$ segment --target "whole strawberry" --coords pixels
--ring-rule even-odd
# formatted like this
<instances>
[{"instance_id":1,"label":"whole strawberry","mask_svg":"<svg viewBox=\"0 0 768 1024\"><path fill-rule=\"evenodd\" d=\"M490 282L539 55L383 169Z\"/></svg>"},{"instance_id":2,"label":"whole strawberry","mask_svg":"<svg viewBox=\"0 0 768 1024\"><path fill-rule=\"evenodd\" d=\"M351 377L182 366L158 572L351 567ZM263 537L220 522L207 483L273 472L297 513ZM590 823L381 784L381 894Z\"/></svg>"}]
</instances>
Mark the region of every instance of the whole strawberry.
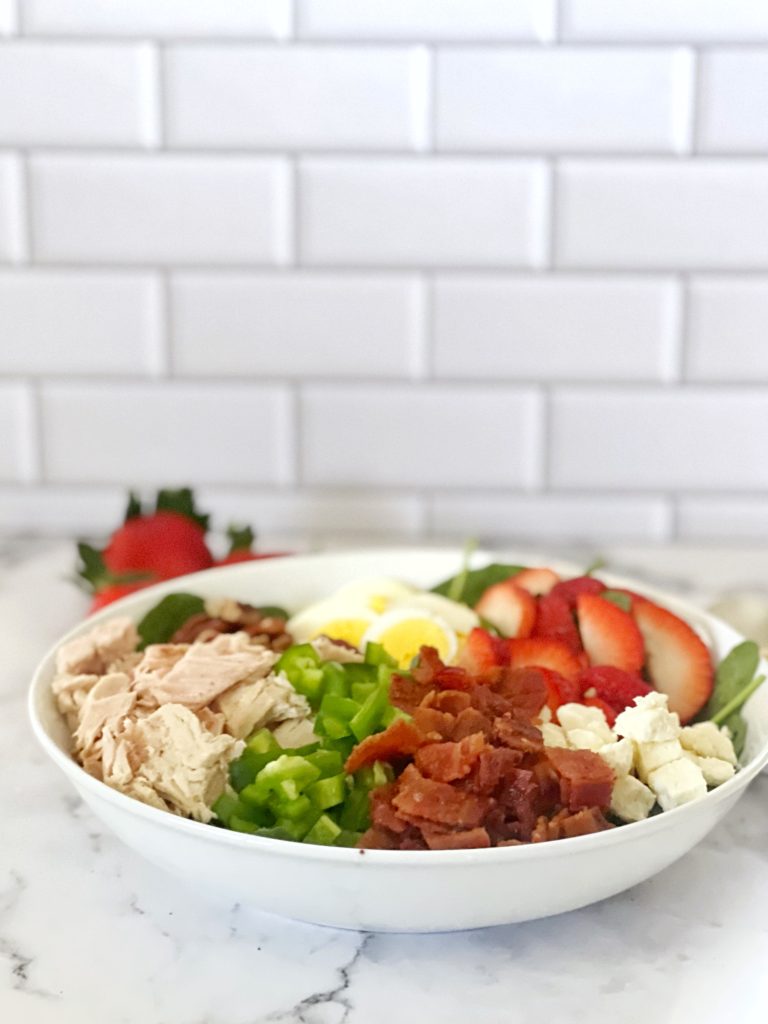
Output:
<instances>
[{"instance_id":1,"label":"whole strawberry","mask_svg":"<svg viewBox=\"0 0 768 1024\"><path fill-rule=\"evenodd\" d=\"M208 568L213 564L213 558L205 542L205 534L203 528L182 514L174 511L164 510L128 519L112 536L102 555L105 566L114 576L128 572L147 573L155 579L163 580Z\"/></svg>"},{"instance_id":2,"label":"whole strawberry","mask_svg":"<svg viewBox=\"0 0 768 1024\"><path fill-rule=\"evenodd\" d=\"M227 537L230 542L230 549L225 557L215 562L215 566L224 566L236 563L282 556L286 552L254 552L253 547L255 536L253 531L249 526L241 527L230 526L227 531Z\"/></svg>"}]
</instances>

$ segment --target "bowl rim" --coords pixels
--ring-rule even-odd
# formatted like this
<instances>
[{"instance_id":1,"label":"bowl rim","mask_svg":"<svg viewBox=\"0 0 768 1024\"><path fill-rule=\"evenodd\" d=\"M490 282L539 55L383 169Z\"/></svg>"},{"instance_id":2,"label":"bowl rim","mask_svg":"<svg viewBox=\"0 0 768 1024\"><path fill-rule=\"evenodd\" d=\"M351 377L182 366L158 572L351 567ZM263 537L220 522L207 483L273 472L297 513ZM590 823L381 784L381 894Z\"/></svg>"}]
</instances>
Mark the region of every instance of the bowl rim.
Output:
<instances>
[{"instance_id":1,"label":"bowl rim","mask_svg":"<svg viewBox=\"0 0 768 1024\"><path fill-rule=\"evenodd\" d=\"M603 848L659 833L698 813L703 805L712 806L740 793L768 763L768 737L752 758L730 780L708 792L702 799L606 831L549 842L522 844L518 846L449 850L383 850L336 847L287 841L241 833L160 810L122 793L89 774L53 740L39 716L35 702L56 653L62 644L86 631L86 627L126 614L149 597L159 598L180 588L183 582L198 589L205 580L248 576L265 562L251 561L207 570L166 581L127 595L77 624L48 649L37 664L28 689L27 710L32 730L43 750L78 790L113 805L114 809L198 841L218 843L273 856L350 865L354 864L409 865L409 869L439 864L456 865L478 862L489 864L510 859L546 859L589 851L596 843ZM676 609L692 623L706 627L713 624L731 634L734 644L744 639L732 626L684 599L635 579L600 571L614 585L628 587ZM417 546L355 549L289 556L291 561L317 562L350 558L413 556L427 553L454 557L459 565L459 549ZM518 559L524 552L482 549L472 556L472 568L494 559ZM538 552L525 552L525 556L566 572L579 572L578 567L562 559L539 556ZM761 659L762 668L768 675L768 663Z\"/></svg>"}]
</instances>

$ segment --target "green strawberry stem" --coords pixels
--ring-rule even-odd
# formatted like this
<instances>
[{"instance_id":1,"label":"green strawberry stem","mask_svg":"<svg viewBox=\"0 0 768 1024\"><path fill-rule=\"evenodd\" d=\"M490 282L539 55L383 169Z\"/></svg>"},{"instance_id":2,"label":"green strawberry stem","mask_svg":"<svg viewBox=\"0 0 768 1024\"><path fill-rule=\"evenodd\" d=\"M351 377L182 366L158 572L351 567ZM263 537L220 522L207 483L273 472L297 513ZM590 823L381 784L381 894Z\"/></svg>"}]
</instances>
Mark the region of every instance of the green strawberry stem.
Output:
<instances>
[{"instance_id":1,"label":"green strawberry stem","mask_svg":"<svg viewBox=\"0 0 768 1024\"><path fill-rule=\"evenodd\" d=\"M230 542L229 555L243 551L251 551L256 536L250 526L241 526L230 525L226 531L226 535Z\"/></svg>"}]
</instances>

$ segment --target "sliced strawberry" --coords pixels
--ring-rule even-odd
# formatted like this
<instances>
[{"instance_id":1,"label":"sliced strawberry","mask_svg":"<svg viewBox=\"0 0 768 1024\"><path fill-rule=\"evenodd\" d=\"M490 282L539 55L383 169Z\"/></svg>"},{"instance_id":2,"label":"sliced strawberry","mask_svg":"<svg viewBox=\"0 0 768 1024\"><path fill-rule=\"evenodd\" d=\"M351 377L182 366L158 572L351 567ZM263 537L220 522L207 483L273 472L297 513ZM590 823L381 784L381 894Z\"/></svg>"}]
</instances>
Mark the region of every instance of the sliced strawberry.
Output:
<instances>
[{"instance_id":1,"label":"sliced strawberry","mask_svg":"<svg viewBox=\"0 0 768 1024\"><path fill-rule=\"evenodd\" d=\"M537 637L550 637L563 641L575 652L580 652L582 648L581 639L570 608L564 598L554 593L549 593L539 598L537 602L537 615L532 636Z\"/></svg>"},{"instance_id":2,"label":"sliced strawberry","mask_svg":"<svg viewBox=\"0 0 768 1024\"><path fill-rule=\"evenodd\" d=\"M538 669L543 678L547 689L547 705L554 714L559 706L566 703L578 702L581 700L581 690L577 682L567 679L557 671L545 668Z\"/></svg>"},{"instance_id":3,"label":"sliced strawberry","mask_svg":"<svg viewBox=\"0 0 768 1024\"><path fill-rule=\"evenodd\" d=\"M472 629L467 636L459 657L459 664L471 675L482 675L497 667L507 664L508 659L505 641L493 635L484 629L477 627Z\"/></svg>"},{"instance_id":4,"label":"sliced strawberry","mask_svg":"<svg viewBox=\"0 0 768 1024\"><path fill-rule=\"evenodd\" d=\"M631 705L636 697L647 695L653 689L637 675L606 665L591 667L583 671L577 679L583 696L590 694L608 704L618 712Z\"/></svg>"},{"instance_id":5,"label":"sliced strawberry","mask_svg":"<svg viewBox=\"0 0 768 1024\"><path fill-rule=\"evenodd\" d=\"M581 594L599 594L607 588L602 582L590 576L582 576L559 582L552 589L550 593L563 598L571 609L575 609L578 598Z\"/></svg>"},{"instance_id":6,"label":"sliced strawberry","mask_svg":"<svg viewBox=\"0 0 768 1024\"><path fill-rule=\"evenodd\" d=\"M607 665L622 669L626 672L639 672L644 662L644 651L643 638L631 615L612 603L594 594L582 593L577 600L577 612L580 632L583 644L591 665Z\"/></svg>"},{"instance_id":7,"label":"sliced strawberry","mask_svg":"<svg viewBox=\"0 0 768 1024\"><path fill-rule=\"evenodd\" d=\"M609 726L613 726L617 716L617 712L613 706L604 700L598 697L591 697L582 699L582 703L587 706L596 707L603 711Z\"/></svg>"},{"instance_id":8,"label":"sliced strawberry","mask_svg":"<svg viewBox=\"0 0 768 1024\"><path fill-rule=\"evenodd\" d=\"M560 582L560 577L551 569L544 567L526 568L512 578L514 583L534 596L541 596L549 593L556 584Z\"/></svg>"},{"instance_id":9,"label":"sliced strawberry","mask_svg":"<svg viewBox=\"0 0 768 1024\"><path fill-rule=\"evenodd\" d=\"M575 680L582 668L581 661L568 645L559 640L546 637L536 638L512 639L508 641L509 661L511 668L534 666L554 670L569 680Z\"/></svg>"},{"instance_id":10,"label":"sliced strawberry","mask_svg":"<svg viewBox=\"0 0 768 1024\"><path fill-rule=\"evenodd\" d=\"M487 588L475 607L477 613L508 637L528 637L534 625L536 616L536 604L532 595L527 591L517 586L513 579L509 579Z\"/></svg>"},{"instance_id":11,"label":"sliced strawberry","mask_svg":"<svg viewBox=\"0 0 768 1024\"><path fill-rule=\"evenodd\" d=\"M670 710L679 714L683 724L695 716L708 701L713 687L713 669L711 655L705 644L689 625L671 612L645 599L636 598L633 603L633 614L644 640L647 654L646 663L650 679L658 690L668 695Z\"/></svg>"}]
</instances>

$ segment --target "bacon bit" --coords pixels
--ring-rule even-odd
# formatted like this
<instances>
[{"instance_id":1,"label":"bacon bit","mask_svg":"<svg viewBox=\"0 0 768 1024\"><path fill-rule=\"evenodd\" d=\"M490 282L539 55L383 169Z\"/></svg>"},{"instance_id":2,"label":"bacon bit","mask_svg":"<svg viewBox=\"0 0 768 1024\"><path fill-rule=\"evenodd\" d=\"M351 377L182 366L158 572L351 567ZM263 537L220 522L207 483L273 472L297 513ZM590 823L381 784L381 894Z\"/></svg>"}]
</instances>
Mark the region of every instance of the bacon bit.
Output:
<instances>
[{"instance_id":1,"label":"bacon bit","mask_svg":"<svg viewBox=\"0 0 768 1024\"><path fill-rule=\"evenodd\" d=\"M544 674L538 668L530 667L515 669L503 669L497 682L491 685L494 691L507 698L515 709L531 719L537 716L547 701L548 689Z\"/></svg>"},{"instance_id":2,"label":"bacon bit","mask_svg":"<svg viewBox=\"0 0 768 1024\"><path fill-rule=\"evenodd\" d=\"M413 724L424 736L426 740L436 741L452 739L455 720L453 715L437 710L431 707L419 707L414 710L413 717Z\"/></svg>"},{"instance_id":3,"label":"bacon bit","mask_svg":"<svg viewBox=\"0 0 768 1024\"><path fill-rule=\"evenodd\" d=\"M373 790L370 797L371 820L373 826L388 830L396 834L403 834L408 828L407 823L398 817L391 804L391 799L396 789L396 785L392 783Z\"/></svg>"},{"instance_id":4,"label":"bacon bit","mask_svg":"<svg viewBox=\"0 0 768 1024\"><path fill-rule=\"evenodd\" d=\"M445 832L433 831L426 828L422 830L429 848L433 850L483 848L490 847L491 843L489 835L486 829L482 827L477 827L473 829L451 832Z\"/></svg>"},{"instance_id":5,"label":"bacon bit","mask_svg":"<svg viewBox=\"0 0 768 1024\"><path fill-rule=\"evenodd\" d=\"M468 692L447 689L435 694L432 706L440 711L449 713L454 716L458 716L471 706L471 701Z\"/></svg>"},{"instance_id":6,"label":"bacon bit","mask_svg":"<svg viewBox=\"0 0 768 1024\"><path fill-rule=\"evenodd\" d=\"M392 676L389 694L390 703L404 711L412 714L414 710L432 690L428 684L422 684L411 678L396 674Z\"/></svg>"},{"instance_id":7,"label":"bacon bit","mask_svg":"<svg viewBox=\"0 0 768 1024\"><path fill-rule=\"evenodd\" d=\"M479 825L488 809L490 801L475 794L463 791L448 784L424 778L414 765L409 765L397 781L397 792L392 801L399 815L406 820L414 819L418 822L425 820L461 828L472 828Z\"/></svg>"},{"instance_id":8,"label":"bacon bit","mask_svg":"<svg viewBox=\"0 0 768 1024\"><path fill-rule=\"evenodd\" d=\"M403 848L397 838L384 829L375 827L371 827L362 835L358 844L361 849L373 849L390 850Z\"/></svg>"},{"instance_id":9,"label":"bacon bit","mask_svg":"<svg viewBox=\"0 0 768 1024\"><path fill-rule=\"evenodd\" d=\"M588 807L568 817L562 823L563 837L570 837L591 834L595 832L606 830L615 827L612 823L608 821L598 807Z\"/></svg>"},{"instance_id":10,"label":"bacon bit","mask_svg":"<svg viewBox=\"0 0 768 1024\"><path fill-rule=\"evenodd\" d=\"M614 774L609 765L595 753L587 750L570 750L563 748L546 748L546 755L560 778L561 801L572 811L594 807L605 808L609 806L614 780Z\"/></svg>"},{"instance_id":11,"label":"bacon bit","mask_svg":"<svg viewBox=\"0 0 768 1024\"><path fill-rule=\"evenodd\" d=\"M514 750L518 750L525 753L540 753L543 749L543 741L541 731L536 727L519 719L513 718L508 714L494 719L492 735L495 741Z\"/></svg>"},{"instance_id":12,"label":"bacon bit","mask_svg":"<svg viewBox=\"0 0 768 1024\"><path fill-rule=\"evenodd\" d=\"M492 729L491 720L475 708L467 707L458 714L453 727L451 738L457 741L474 733L481 732L487 737L491 737Z\"/></svg>"},{"instance_id":13,"label":"bacon bit","mask_svg":"<svg viewBox=\"0 0 768 1024\"><path fill-rule=\"evenodd\" d=\"M353 749L346 762L345 769L348 773L352 774L365 765L377 761L388 761L414 754L424 742L422 734L412 723L402 719L397 719L383 732L367 737Z\"/></svg>"},{"instance_id":14,"label":"bacon bit","mask_svg":"<svg viewBox=\"0 0 768 1024\"><path fill-rule=\"evenodd\" d=\"M504 748L487 748L481 752L476 766L469 783L474 790L485 795L491 795L501 783L513 777L513 773L521 763L523 756L520 752Z\"/></svg>"},{"instance_id":15,"label":"bacon bit","mask_svg":"<svg viewBox=\"0 0 768 1024\"><path fill-rule=\"evenodd\" d=\"M471 771L479 756L486 748L485 738L481 732L467 737L458 742L433 743L420 748L415 755L415 765L424 776L440 782L450 782L466 777Z\"/></svg>"}]
</instances>

